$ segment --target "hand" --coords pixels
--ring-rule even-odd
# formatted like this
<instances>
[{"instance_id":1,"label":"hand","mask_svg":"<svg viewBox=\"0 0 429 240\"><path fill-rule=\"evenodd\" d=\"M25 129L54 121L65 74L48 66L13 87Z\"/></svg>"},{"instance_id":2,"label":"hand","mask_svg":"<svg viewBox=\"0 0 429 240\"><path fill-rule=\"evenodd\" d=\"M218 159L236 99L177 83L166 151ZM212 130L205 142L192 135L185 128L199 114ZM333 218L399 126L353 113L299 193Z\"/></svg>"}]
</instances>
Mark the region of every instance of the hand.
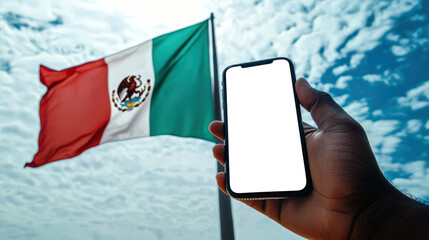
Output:
<instances>
[{"instance_id":1,"label":"hand","mask_svg":"<svg viewBox=\"0 0 429 240\"><path fill-rule=\"evenodd\" d=\"M380 223L384 217L382 213L389 213L389 209L383 210L383 205L393 204L396 200L407 198L388 183L379 169L363 128L338 105L328 94L312 88L305 79L300 79L295 83L297 95L302 106L310 112L318 128L304 124L304 129L307 147L310 171L313 185L313 189L309 195L302 198L275 200L243 200L241 201L292 231L306 238L319 239L336 239L365 238L380 235ZM219 139L224 140L224 123L215 120L210 126L210 131ZM225 164L224 159L225 145L217 144L213 149L214 156L221 164ZM219 187L226 195L225 180L225 173L221 172L216 176Z\"/></svg>"}]
</instances>

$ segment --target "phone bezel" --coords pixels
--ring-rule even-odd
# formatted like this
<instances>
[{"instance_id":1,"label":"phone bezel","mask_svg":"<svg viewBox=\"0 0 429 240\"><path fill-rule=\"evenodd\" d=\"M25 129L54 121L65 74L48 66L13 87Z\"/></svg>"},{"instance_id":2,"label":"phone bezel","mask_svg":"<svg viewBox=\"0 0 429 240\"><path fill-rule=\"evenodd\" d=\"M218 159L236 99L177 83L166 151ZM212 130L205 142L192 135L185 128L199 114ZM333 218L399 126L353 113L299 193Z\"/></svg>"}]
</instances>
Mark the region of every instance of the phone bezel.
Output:
<instances>
[{"instance_id":1,"label":"phone bezel","mask_svg":"<svg viewBox=\"0 0 429 240\"><path fill-rule=\"evenodd\" d=\"M293 64L291 60L285 57L277 57L268 59L231 65L224 69L222 76L223 96L223 107L225 127L224 129L225 139L225 156L226 188L229 195L235 198L242 199L262 199L279 198L298 197L306 195L310 190L312 186L308 162L308 157L302 121L299 101L296 94L295 85L296 79ZM228 137L227 104L226 73L229 69L236 67L241 67L245 68L268 64L270 64L276 60L284 60L288 62L291 70L291 81L295 102L296 113L298 121L301 142L301 146L303 155L306 178L306 184L303 189L296 191L265 192L239 193L232 191L229 180L229 155L228 151L229 147L228 142Z\"/></svg>"}]
</instances>

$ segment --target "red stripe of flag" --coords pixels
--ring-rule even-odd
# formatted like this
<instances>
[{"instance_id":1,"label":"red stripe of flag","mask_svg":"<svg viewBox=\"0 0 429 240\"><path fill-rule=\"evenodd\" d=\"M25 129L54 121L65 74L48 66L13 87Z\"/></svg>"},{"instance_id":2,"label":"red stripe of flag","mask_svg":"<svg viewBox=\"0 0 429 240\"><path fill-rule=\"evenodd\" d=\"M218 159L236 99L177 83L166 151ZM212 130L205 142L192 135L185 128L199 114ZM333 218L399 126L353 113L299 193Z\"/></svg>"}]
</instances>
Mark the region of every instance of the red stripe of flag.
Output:
<instances>
[{"instance_id":1,"label":"red stripe of flag","mask_svg":"<svg viewBox=\"0 0 429 240\"><path fill-rule=\"evenodd\" d=\"M108 90L108 68L103 58L102 59L59 71L52 70L44 66L40 66L40 81L48 88L47 92L43 97L40 103L40 114L41 128L39 138L39 150L35 155L33 161L25 164L25 167L37 167L50 162L73 157L78 155L87 149L99 144L104 130L110 119L110 100Z\"/></svg>"}]
</instances>

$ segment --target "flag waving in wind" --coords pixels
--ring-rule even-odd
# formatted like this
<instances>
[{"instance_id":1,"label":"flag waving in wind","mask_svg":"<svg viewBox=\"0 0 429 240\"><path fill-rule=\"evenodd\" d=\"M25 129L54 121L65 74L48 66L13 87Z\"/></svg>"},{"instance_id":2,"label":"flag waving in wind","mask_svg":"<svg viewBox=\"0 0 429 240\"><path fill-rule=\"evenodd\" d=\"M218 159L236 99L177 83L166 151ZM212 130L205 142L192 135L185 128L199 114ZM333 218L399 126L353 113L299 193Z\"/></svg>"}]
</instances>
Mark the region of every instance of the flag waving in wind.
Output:
<instances>
[{"instance_id":1,"label":"flag waving in wind","mask_svg":"<svg viewBox=\"0 0 429 240\"><path fill-rule=\"evenodd\" d=\"M172 135L199 138L214 141L207 129L210 122L214 119L210 69L208 20L195 25L163 35L102 59L59 71L53 70L43 66L40 67L40 81L49 88L40 103L40 114L41 128L39 138L39 149L31 163L27 163L25 167L38 167L47 163L76 156L88 149L103 143L141 137L167 134Z\"/></svg>"}]
</instances>

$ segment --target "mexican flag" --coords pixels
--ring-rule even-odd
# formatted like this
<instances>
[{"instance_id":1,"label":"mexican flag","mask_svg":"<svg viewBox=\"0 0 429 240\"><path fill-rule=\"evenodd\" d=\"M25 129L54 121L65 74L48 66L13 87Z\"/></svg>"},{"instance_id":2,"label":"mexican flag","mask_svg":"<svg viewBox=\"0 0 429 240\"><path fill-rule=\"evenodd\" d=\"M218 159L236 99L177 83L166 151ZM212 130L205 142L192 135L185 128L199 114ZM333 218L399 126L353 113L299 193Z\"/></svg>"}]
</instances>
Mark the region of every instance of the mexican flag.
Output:
<instances>
[{"instance_id":1,"label":"mexican flag","mask_svg":"<svg viewBox=\"0 0 429 240\"><path fill-rule=\"evenodd\" d=\"M210 68L208 20L174 32L163 35L102 59L59 71L40 66L40 80L48 89L40 103L40 114L41 128L39 138L39 149L31 163L27 163L25 167L38 167L47 163L77 156L87 149L103 143L164 134L204 139L210 141L214 140L208 130L208 125L214 119Z\"/></svg>"}]
</instances>

